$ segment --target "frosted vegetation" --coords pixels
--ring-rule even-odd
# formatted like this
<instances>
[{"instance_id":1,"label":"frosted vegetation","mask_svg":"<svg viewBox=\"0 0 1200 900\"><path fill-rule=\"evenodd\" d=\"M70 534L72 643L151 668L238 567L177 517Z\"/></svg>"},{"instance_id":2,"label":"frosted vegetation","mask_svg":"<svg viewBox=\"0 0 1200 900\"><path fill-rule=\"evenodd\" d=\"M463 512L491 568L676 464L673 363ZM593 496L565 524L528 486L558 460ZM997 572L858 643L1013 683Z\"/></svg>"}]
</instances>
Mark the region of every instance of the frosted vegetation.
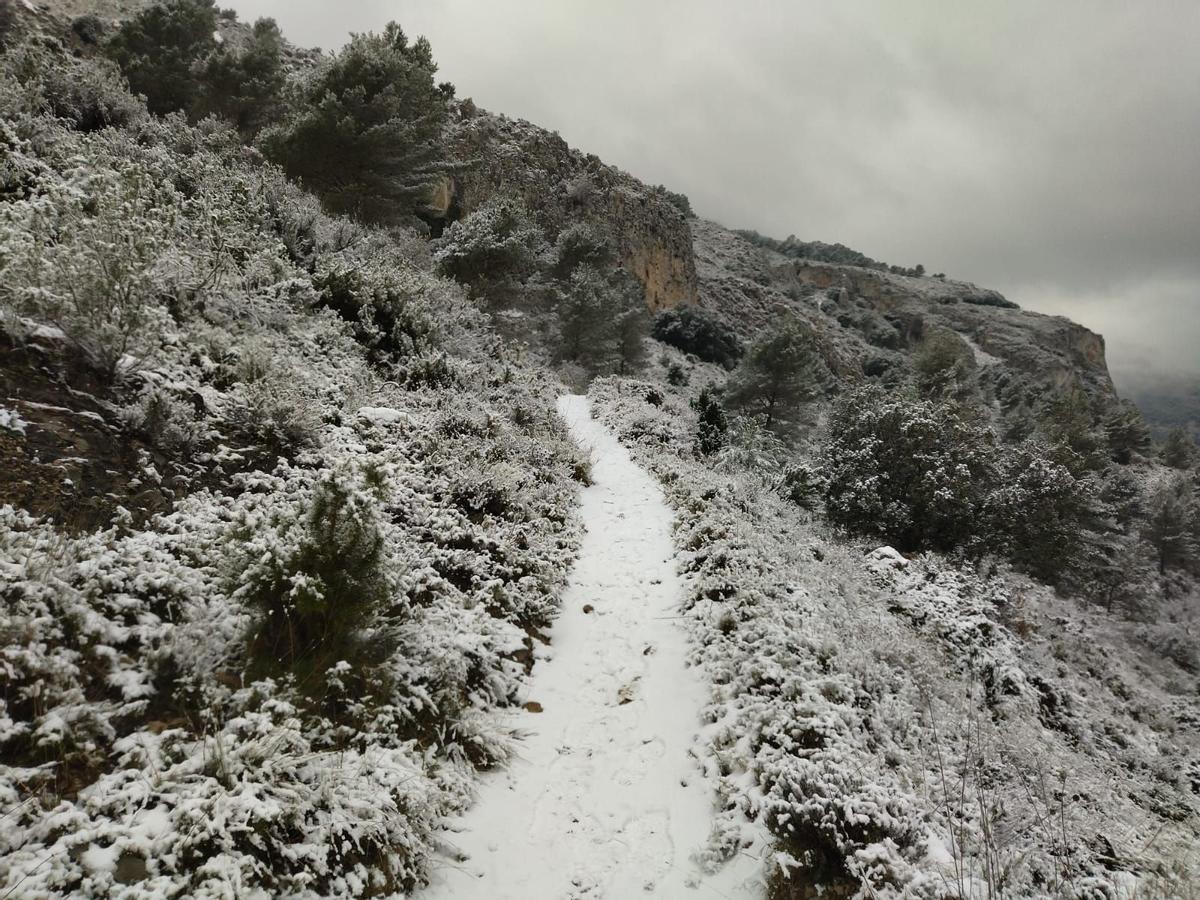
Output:
<instances>
[{"instance_id":1,"label":"frosted vegetation","mask_svg":"<svg viewBox=\"0 0 1200 900\"><path fill-rule=\"evenodd\" d=\"M935 552L906 557L886 546L845 540L796 503L794 457L752 429L707 458L692 451L692 439L706 408L690 409L681 391L643 382L607 380L592 386L604 418L660 478L675 509L682 568L690 580L686 621L694 639L694 660L705 667L714 685L705 713L707 764L723 803L708 852L726 859L754 840L744 822L763 821L777 837L780 849L770 864L773 896L803 896L813 879L842 896L969 897L1165 897L1195 889L1194 856L1195 704L1169 666L1146 665L1123 650L1132 630L1001 564L966 568Z\"/></svg>"},{"instance_id":2,"label":"frosted vegetation","mask_svg":"<svg viewBox=\"0 0 1200 900\"><path fill-rule=\"evenodd\" d=\"M494 725L487 711L514 701L530 636L548 622L578 538L572 507L583 464L552 412L556 388L544 375L511 362L459 287L432 274L419 243L325 214L314 199L244 154L235 134L209 120L196 129L179 117L156 119L120 89L107 66L22 48L3 59L0 194L0 298L6 347L62 372L64 403L88 390L118 440L141 448L140 482L175 497L168 512L146 516L133 496L117 498L106 526L80 530L64 515L38 518L10 505L0 507L0 809L0 885L9 896L125 896L374 895L417 885L439 819L468 801L474 770L506 760L512 736ZM54 93L73 84L86 104L124 110L124 127L90 128ZM0 427L15 435L27 427L19 412L5 408Z\"/></svg>"},{"instance_id":3,"label":"frosted vegetation","mask_svg":"<svg viewBox=\"0 0 1200 900\"><path fill-rule=\"evenodd\" d=\"M557 395L590 384L596 412L659 481L673 510L691 656L709 680L699 750L715 798L714 827L696 859L713 871L769 833L775 845L761 862L773 896L980 898L1156 898L1195 894L1200 763L1200 506L1195 443L1181 431L1156 445L1136 409L1083 383L1048 388L949 327L929 328L909 354L899 331L838 289L807 287L765 325L717 303L650 313L602 215L562 221L505 193L437 221L428 204L443 179L474 164L449 153L445 130L479 112L437 79L431 46L392 25L322 59L288 47L271 21L240 26L206 0L172 0L122 23L88 15L49 35L16 7L0 3L0 446L0 896L380 896L420 890L447 822L471 804L480 771L505 764L518 748L511 715L578 548L577 492L590 470L554 413ZM728 246L859 267L913 287L956 289L834 245L723 235ZM687 198L661 188L672 216L691 215ZM844 350L866 341L876 349L850 366ZM514 157L504 128L487 151ZM572 211L571 184L553 185ZM754 291L773 276L749 270Z\"/></svg>"}]
</instances>

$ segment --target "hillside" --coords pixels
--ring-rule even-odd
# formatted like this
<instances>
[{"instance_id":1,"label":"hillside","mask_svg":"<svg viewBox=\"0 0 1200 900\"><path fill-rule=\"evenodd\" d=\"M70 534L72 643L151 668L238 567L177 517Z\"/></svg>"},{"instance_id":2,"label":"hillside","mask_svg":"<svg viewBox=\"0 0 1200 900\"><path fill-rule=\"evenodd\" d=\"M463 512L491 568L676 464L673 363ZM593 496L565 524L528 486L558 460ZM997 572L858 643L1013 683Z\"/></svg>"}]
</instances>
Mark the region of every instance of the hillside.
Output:
<instances>
[{"instance_id":1,"label":"hillside","mask_svg":"<svg viewBox=\"0 0 1200 900\"><path fill-rule=\"evenodd\" d=\"M1101 336L975 285L888 266L840 245L763 238L695 216L685 196L642 182L531 123L482 110L437 79L432 47L392 26L355 39L336 56L293 48L267 23L241 23L204 0L114 3L57 0L0 9L0 272L0 895L7 897L605 897L890 898L1159 898L1200 896L1200 489L1194 443L1154 444L1142 416L1113 389Z\"/></svg>"}]
</instances>

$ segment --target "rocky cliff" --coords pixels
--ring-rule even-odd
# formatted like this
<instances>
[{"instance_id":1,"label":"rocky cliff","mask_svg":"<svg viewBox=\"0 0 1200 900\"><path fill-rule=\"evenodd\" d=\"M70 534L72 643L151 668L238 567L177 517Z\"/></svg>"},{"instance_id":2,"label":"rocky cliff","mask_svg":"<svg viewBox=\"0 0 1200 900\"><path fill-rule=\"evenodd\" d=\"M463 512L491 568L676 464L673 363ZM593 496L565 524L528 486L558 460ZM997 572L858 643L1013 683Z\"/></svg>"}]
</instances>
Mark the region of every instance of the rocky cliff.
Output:
<instances>
[{"instance_id":1,"label":"rocky cliff","mask_svg":"<svg viewBox=\"0 0 1200 900\"><path fill-rule=\"evenodd\" d=\"M707 308L747 338L782 315L799 315L821 335L830 366L844 381L911 371L912 355L927 334L936 330L950 330L970 346L986 392L1006 409L1034 406L1045 391L1083 391L1100 411L1116 401L1101 337L1069 320L1023 310L996 291L941 277L903 275L877 268L805 259L783 254L715 223L684 215L664 188L650 186L592 156L573 149L557 134L523 121L486 113L463 100L450 130L454 157L463 162L461 170L443 179L431 203L429 218L435 231L497 196L520 196L552 239L568 222L587 220L611 233L623 264L641 280L651 309L695 303Z\"/></svg>"},{"instance_id":2,"label":"rocky cliff","mask_svg":"<svg viewBox=\"0 0 1200 900\"><path fill-rule=\"evenodd\" d=\"M665 190L647 185L592 155L573 150L559 135L526 122L479 111L468 101L462 102L450 131L451 154L463 163L461 170L444 178L431 201L429 217L435 230L465 215L495 196L520 196L552 240L568 222L589 221L612 235L622 263L643 283L648 304L655 309L697 302L698 288L691 236L684 213L673 204Z\"/></svg>"},{"instance_id":3,"label":"rocky cliff","mask_svg":"<svg viewBox=\"0 0 1200 900\"><path fill-rule=\"evenodd\" d=\"M807 321L822 339L831 368L845 380L902 373L911 369L913 354L927 334L939 329L955 333L971 348L981 382L1005 410L1035 405L1044 391L1083 391L1100 411L1117 400L1106 364L1104 338L1069 320L1024 310L995 291L952 279L900 275L875 269L790 258L757 245L715 223L697 219L691 221L699 285L699 302L746 336L784 315L795 315Z\"/></svg>"}]
</instances>

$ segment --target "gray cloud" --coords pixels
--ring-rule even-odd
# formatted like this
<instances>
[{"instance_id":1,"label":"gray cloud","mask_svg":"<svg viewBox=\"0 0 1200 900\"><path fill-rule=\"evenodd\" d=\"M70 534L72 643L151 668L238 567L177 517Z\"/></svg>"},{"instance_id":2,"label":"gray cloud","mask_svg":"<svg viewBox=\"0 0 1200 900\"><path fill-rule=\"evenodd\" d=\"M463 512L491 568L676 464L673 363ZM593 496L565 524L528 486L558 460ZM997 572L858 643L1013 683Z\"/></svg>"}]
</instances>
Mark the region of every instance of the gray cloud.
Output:
<instances>
[{"instance_id":1,"label":"gray cloud","mask_svg":"<svg viewBox=\"0 0 1200 900\"><path fill-rule=\"evenodd\" d=\"M1200 5L1184 0L1150 5L1081 0L964 4L946 0L899 4L878 0L837 4L759 0L734 5L716 0L419 0L330 4L321 0L234 0L243 19L271 14L295 42L336 48L350 32L379 28L390 18L431 40L443 74L483 107L534 121L642 178L688 193L699 213L732 226L844 243L889 262L916 264L1000 289L1025 307L1069 315L1105 334L1117 381L1147 369L1200 371L1200 60L1193 43L1200 30Z\"/></svg>"}]
</instances>

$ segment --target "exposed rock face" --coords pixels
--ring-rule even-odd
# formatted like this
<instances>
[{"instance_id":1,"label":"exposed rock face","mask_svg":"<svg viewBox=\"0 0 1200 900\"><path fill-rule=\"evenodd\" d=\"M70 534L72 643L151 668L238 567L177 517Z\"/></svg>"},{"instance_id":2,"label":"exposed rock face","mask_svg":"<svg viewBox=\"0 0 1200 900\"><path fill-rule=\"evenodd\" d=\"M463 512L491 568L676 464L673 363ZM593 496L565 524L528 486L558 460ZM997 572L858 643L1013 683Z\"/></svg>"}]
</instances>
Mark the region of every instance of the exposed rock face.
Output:
<instances>
[{"instance_id":1,"label":"exposed rock face","mask_svg":"<svg viewBox=\"0 0 1200 900\"><path fill-rule=\"evenodd\" d=\"M792 259L758 246L712 222L692 220L701 303L746 336L782 316L797 315L810 324L822 341L831 370L847 381L910 369L912 353L929 332L943 328L960 336L974 352L985 394L1008 412L1036 406L1048 391L1083 391L1099 412L1117 401L1106 364L1103 338L1068 319L1022 310L998 293L964 282L928 277L912 277L859 267Z\"/></svg>"},{"instance_id":2,"label":"exposed rock face","mask_svg":"<svg viewBox=\"0 0 1200 900\"><path fill-rule=\"evenodd\" d=\"M691 237L686 218L661 189L651 187L590 155L571 149L559 135L519 120L473 111L464 103L464 111L450 129L451 154L467 165L436 188L429 204L429 216L437 225L466 215L495 196L519 196L553 240L568 222L585 220L611 233L623 265L643 283L648 304L655 309L696 302L698 289Z\"/></svg>"}]
</instances>

